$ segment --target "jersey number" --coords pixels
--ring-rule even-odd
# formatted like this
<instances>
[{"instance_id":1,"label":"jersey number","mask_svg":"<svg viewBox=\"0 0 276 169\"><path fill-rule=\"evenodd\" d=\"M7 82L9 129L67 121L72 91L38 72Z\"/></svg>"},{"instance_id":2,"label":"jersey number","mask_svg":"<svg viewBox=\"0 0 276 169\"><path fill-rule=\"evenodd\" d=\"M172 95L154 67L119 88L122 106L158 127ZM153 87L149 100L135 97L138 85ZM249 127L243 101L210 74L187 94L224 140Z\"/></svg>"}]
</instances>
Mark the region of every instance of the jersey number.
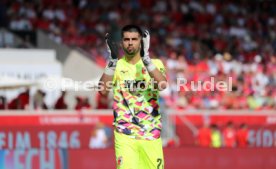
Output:
<instances>
[{"instance_id":1,"label":"jersey number","mask_svg":"<svg viewBox=\"0 0 276 169\"><path fill-rule=\"evenodd\" d=\"M160 158L158 158L157 160L158 166L157 164L157 169L162 169L165 167L162 166L162 168L161 167L162 163L162 159Z\"/></svg>"}]
</instances>

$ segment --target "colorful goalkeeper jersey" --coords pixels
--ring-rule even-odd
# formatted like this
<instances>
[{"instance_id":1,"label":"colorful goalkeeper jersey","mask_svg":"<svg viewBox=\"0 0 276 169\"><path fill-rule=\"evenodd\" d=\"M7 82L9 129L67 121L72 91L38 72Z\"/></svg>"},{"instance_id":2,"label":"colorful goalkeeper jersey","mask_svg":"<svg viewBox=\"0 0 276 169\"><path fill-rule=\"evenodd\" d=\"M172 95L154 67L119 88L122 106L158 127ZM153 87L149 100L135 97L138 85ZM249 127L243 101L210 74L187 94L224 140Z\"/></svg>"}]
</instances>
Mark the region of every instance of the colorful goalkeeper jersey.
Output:
<instances>
[{"instance_id":1,"label":"colorful goalkeeper jersey","mask_svg":"<svg viewBox=\"0 0 276 169\"><path fill-rule=\"evenodd\" d=\"M160 113L158 100L159 94L158 90L153 87L154 82L153 81L148 73L146 68L141 60L135 64L131 64L126 61L125 57L124 57L118 61L117 64L113 80L113 88L114 100L113 104L114 116L114 124L115 128L118 132L123 133L133 138L139 139L152 140L157 139L160 137L162 125L161 124L161 117ZM165 69L163 63L158 59L152 59L153 64L165 75Z\"/></svg>"}]
</instances>

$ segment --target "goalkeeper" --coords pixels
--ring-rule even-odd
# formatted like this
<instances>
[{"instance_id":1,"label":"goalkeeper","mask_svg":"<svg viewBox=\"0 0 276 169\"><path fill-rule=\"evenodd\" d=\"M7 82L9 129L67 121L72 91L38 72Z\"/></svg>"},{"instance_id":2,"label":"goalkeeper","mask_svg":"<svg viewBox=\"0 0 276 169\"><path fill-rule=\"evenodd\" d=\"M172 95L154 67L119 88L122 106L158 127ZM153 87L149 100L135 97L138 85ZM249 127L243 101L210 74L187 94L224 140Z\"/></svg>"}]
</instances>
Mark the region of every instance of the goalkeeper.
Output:
<instances>
[{"instance_id":1,"label":"goalkeeper","mask_svg":"<svg viewBox=\"0 0 276 169\"><path fill-rule=\"evenodd\" d=\"M150 35L147 30L143 31L136 25L127 25L122 28L121 33L122 38L121 45L125 54L122 58L118 60L118 47L109 34L106 35L106 41L110 59L100 80L99 83L101 90L99 91L101 95L107 95L109 90L113 89L113 94L114 100L113 104L114 122L114 133L115 145L116 163L117 169L164 169L164 164L162 142L160 137L162 126L158 100L159 96L159 91L165 89L167 85L165 74L165 69L163 63L158 59L151 59L149 55L150 39Z\"/></svg>"}]
</instances>

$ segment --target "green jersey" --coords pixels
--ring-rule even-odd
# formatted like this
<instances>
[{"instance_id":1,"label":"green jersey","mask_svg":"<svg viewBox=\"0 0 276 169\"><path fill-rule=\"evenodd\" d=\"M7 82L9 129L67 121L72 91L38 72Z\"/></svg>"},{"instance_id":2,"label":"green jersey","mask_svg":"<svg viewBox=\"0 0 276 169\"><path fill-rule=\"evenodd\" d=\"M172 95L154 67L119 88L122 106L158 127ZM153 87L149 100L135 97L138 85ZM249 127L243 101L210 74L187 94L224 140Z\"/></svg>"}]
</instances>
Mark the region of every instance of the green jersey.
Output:
<instances>
[{"instance_id":1,"label":"green jersey","mask_svg":"<svg viewBox=\"0 0 276 169\"><path fill-rule=\"evenodd\" d=\"M161 131L162 126L158 100L159 96L159 91L153 87L153 81L148 72L141 59L135 64L131 64L126 61L125 56L117 62L117 64L113 80L113 88L114 100L113 104L114 116L114 124L116 131L127 135L132 138L150 140L158 139L160 137ZM158 68L163 75L165 75L165 69L163 63L158 59L152 59L153 64Z\"/></svg>"}]
</instances>

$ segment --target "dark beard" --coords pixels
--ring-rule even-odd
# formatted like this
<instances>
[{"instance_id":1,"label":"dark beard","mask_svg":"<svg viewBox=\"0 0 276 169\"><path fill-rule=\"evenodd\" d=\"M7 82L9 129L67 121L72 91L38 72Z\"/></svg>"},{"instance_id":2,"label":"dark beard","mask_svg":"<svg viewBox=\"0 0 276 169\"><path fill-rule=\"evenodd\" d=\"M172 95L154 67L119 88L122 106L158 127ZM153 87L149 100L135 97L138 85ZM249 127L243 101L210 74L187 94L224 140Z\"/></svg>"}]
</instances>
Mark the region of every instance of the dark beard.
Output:
<instances>
[{"instance_id":1,"label":"dark beard","mask_svg":"<svg viewBox=\"0 0 276 169\"><path fill-rule=\"evenodd\" d=\"M124 51L126 55L134 57L132 56L135 56L139 51L140 50L135 50L131 52L130 53L127 49L123 48Z\"/></svg>"}]
</instances>

